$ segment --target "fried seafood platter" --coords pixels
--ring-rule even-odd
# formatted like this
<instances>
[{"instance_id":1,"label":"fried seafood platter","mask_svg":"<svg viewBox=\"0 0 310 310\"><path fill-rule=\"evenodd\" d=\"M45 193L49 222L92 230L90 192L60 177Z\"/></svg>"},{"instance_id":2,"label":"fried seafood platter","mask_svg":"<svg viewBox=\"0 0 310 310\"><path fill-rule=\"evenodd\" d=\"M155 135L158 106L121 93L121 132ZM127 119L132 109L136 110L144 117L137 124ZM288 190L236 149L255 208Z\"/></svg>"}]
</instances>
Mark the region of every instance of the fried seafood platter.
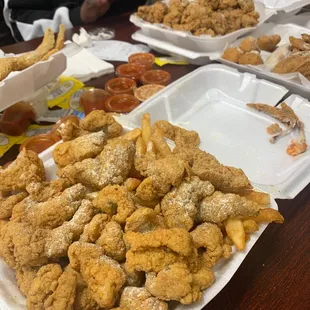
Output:
<instances>
[{"instance_id":1,"label":"fried seafood platter","mask_svg":"<svg viewBox=\"0 0 310 310\"><path fill-rule=\"evenodd\" d=\"M65 35L66 28L62 23L59 28L59 32L56 40L52 30L49 27L45 32L43 40L36 50L22 54L22 55L14 57L2 58L0 60L0 82L6 78L11 72L21 71L41 61L48 60L50 56L60 51L64 47Z\"/></svg>"},{"instance_id":2,"label":"fried seafood platter","mask_svg":"<svg viewBox=\"0 0 310 310\"><path fill-rule=\"evenodd\" d=\"M208 35L212 37L224 35L244 28L255 27L259 22L260 15L255 9L254 0L248 0L171 0L169 1L157 1L154 5L148 6L142 6L138 8L137 16L145 21L154 24L160 24L173 30L189 32L195 36Z\"/></svg>"},{"instance_id":3,"label":"fried seafood platter","mask_svg":"<svg viewBox=\"0 0 310 310\"><path fill-rule=\"evenodd\" d=\"M0 169L0 188L1 192L0 215L0 255L7 265L14 270L19 289L26 298L26 309L53 309L57 310L76 309L160 310L175 309L175 302L186 305L195 304L208 294L208 288L217 283L214 271L220 263L233 260L234 256L245 251L247 243L263 223L283 223L283 218L279 212L270 207L270 198L268 194L254 191L247 177L241 169L225 166L209 153L199 149L200 138L198 133L175 126L165 121L158 121L151 125L150 114L144 114L141 127L126 132L113 116L102 111L93 111L78 124L68 121L59 131L64 141L54 148L53 156L57 169L58 179L47 181L43 162L34 152L23 150L14 162L5 169ZM172 150L167 143L167 139L172 140L176 146Z\"/></svg>"}]
</instances>

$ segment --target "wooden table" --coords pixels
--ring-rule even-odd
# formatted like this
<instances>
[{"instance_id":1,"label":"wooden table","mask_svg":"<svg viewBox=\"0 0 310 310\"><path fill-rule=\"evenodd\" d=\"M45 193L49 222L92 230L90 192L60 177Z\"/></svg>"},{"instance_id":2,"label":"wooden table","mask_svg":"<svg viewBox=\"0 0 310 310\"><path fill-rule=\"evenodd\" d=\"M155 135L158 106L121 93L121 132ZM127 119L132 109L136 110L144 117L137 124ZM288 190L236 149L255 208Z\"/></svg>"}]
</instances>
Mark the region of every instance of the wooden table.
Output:
<instances>
[{"instance_id":1,"label":"wooden table","mask_svg":"<svg viewBox=\"0 0 310 310\"><path fill-rule=\"evenodd\" d=\"M285 219L284 225L271 224L266 229L232 279L220 293L203 309L214 310L235 310L239 309L246 310L278 310L282 309L293 310L303 310L310 309L310 184L293 200L278 200L279 208ZM116 31L116 39L134 43L131 38L131 34L136 30L135 26L129 23L127 14L100 22L93 26L85 27L88 29L101 26L113 27ZM5 52L21 53L36 48L40 40L33 41L2 47ZM168 65L164 68L171 73L173 81L198 68L192 65L184 66L176 66ZM103 88L105 82L114 75L109 75L90 81L87 85ZM14 148L0 160L0 165L14 159L17 154L17 148ZM74 29L67 32L67 39L71 38L78 29Z\"/></svg>"}]
</instances>

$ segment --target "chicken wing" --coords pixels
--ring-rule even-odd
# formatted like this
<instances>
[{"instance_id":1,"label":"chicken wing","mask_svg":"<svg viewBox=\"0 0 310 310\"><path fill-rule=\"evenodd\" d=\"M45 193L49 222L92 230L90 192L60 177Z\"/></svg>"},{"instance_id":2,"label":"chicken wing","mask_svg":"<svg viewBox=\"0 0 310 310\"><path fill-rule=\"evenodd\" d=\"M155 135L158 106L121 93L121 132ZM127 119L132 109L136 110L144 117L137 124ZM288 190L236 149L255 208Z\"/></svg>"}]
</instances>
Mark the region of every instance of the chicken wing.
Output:
<instances>
[{"instance_id":1,"label":"chicken wing","mask_svg":"<svg viewBox=\"0 0 310 310\"><path fill-rule=\"evenodd\" d=\"M104 254L104 250L99 246L93 244L78 242L74 242L69 249L68 254L70 261L70 266L80 273L83 279L86 283L94 299L101 307L108 308L112 308L116 301L119 293L126 281L126 276L120 265L115 261Z\"/></svg>"},{"instance_id":2,"label":"chicken wing","mask_svg":"<svg viewBox=\"0 0 310 310\"><path fill-rule=\"evenodd\" d=\"M179 187L173 189L162 199L161 204L161 209L167 224L169 228L175 227L182 228L188 231L193 227L196 215L198 211L198 205L202 199L213 194L214 188L212 184L208 181L202 181L197 177L193 177L187 181L183 181Z\"/></svg>"},{"instance_id":3,"label":"chicken wing","mask_svg":"<svg viewBox=\"0 0 310 310\"><path fill-rule=\"evenodd\" d=\"M75 139L71 141L64 142L56 146L53 152L53 157L56 164L60 167L64 167L70 164L75 164L73 163L79 162L85 159L94 157L98 155L103 149L106 144L107 140L107 135L102 131L99 132L91 133L87 135L84 135Z\"/></svg>"},{"instance_id":4,"label":"chicken wing","mask_svg":"<svg viewBox=\"0 0 310 310\"><path fill-rule=\"evenodd\" d=\"M12 163L5 169L0 168L0 191L24 190L29 183L34 182L40 182L45 181L45 172L43 164L41 160L35 152L29 151L23 149L17 157L15 161Z\"/></svg>"},{"instance_id":5,"label":"chicken wing","mask_svg":"<svg viewBox=\"0 0 310 310\"><path fill-rule=\"evenodd\" d=\"M225 194L220 192L216 192L209 197L206 197L202 202L199 207L198 214L198 219L200 222L221 223L229 217L234 217L257 216L261 207L257 203L235 194Z\"/></svg>"},{"instance_id":6,"label":"chicken wing","mask_svg":"<svg viewBox=\"0 0 310 310\"><path fill-rule=\"evenodd\" d=\"M81 162L76 163L72 165L69 165L57 172L59 177L69 181L68 182L72 184L81 183L99 190L110 184L122 184L128 176L133 164L135 150L135 146L132 141L122 140L112 141L106 146L98 157L94 159L87 159Z\"/></svg>"}]
</instances>

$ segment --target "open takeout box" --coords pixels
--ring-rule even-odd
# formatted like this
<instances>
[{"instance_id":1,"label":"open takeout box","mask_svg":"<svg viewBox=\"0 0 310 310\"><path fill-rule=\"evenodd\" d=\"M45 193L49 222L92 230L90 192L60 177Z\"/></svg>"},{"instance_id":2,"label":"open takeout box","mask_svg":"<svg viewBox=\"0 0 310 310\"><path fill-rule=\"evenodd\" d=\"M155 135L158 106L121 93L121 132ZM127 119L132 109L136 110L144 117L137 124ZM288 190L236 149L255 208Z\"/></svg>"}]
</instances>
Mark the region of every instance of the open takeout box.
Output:
<instances>
[{"instance_id":1,"label":"open takeout box","mask_svg":"<svg viewBox=\"0 0 310 310\"><path fill-rule=\"evenodd\" d=\"M140 118L144 112L150 112L153 121L165 119L188 128L198 130L202 140L201 148L209 151L210 146L219 144L219 149L214 149L214 154L225 164L230 164L235 158L232 150L225 149L223 154L215 154L220 151L224 140L228 147L233 147L235 142L243 135L247 137L254 131L250 128L252 121L256 119L255 127L263 127L254 138L259 139L264 139L264 126L267 121L264 116L249 112L245 112L245 102L252 101L264 101L274 105L288 92L285 88L263 80L259 80L253 75L240 73L236 70L223 65L210 65L201 68L175 82L147 101L127 116L122 116L117 119L127 131L140 125ZM267 226L262 224L259 230L253 234L248 242L244 251L235 253L230 259L221 261L213 270L217 279L215 283L205 291L201 301L191 305L173 304L170 309L177 310L200 310L222 290L232 277ZM25 310L25 299L17 288L13 271L0 259L0 310ZM56 167L52 157L52 152L55 146L53 146L39 155L43 160L48 180L56 177ZM287 103L293 107L297 113L303 113L308 116L310 112L310 103L297 96L291 96ZM239 122L244 125L244 121L248 126L245 132L240 132L240 136L235 136L231 125ZM283 189L280 196L286 193L292 193L292 189L301 190L304 183L299 182L297 188L295 186ZM251 162L258 166L263 164L254 157ZM277 209L277 205L274 199L271 199L271 208ZM305 153L301 158L309 162L309 154ZM253 149L257 148L255 139L253 139ZM310 121L307 121L306 127L310 126ZM221 126L227 120L227 125ZM305 176L300 179L306 181ZM281 188L275 185L275 189ZM283 155L285 150L281 150ZM246 171L248 167L243 167Z\"/></svg>"},{"instance_id":2,"label":"open takeout box","mask_svg":"<svg viewBox=\"0 0 310 310\"><path fill-rule=\"evenodd\" d=\"M199 132L201 139L201 148L215 156L221 163L243 169L255 187L271 194L274 198L293 199L310 181L310 151L293 158L286 154L287 145L297 133L293 132L274 144L270 144L266 127L277 122L273 118L248 108L245 103L265 103L274 106L287 94L288 90L282 86L263 80L257 79L255 75L247 73L240 73L235 69L219 64L212 64L200 68L172 84L145 102L123 119L137 125L143 113L150 112L153 121L164 119L177 125ZM306 135L310 142L310 103L304 98L294 95L284 101L296 111L296 113L305 124Z\"/></svg>"},{"instance_id":3,"label":"open takeout box","mask_svg":"<svg viewBox=\"0 0 310 310\"><path fill-rule=\"evenodd\" d=\"M258 28L272 16L277 12L274 10L265 8L265 6L261 3L255 2L256 11L260 14L259 22L256 27L244 28L222 36L211 37L206 35L199 36L195 36L188 32L182 31L177 31L167 27L162 24L152 24L143 20L134 14L130 16L130 21L138 27L141 28L142 33L152 38L161 40L189 50L200 52L208 52L217 51L223 49L225 45L234 42L237 38L246 34Z\"/></svg>"}]
</instances>

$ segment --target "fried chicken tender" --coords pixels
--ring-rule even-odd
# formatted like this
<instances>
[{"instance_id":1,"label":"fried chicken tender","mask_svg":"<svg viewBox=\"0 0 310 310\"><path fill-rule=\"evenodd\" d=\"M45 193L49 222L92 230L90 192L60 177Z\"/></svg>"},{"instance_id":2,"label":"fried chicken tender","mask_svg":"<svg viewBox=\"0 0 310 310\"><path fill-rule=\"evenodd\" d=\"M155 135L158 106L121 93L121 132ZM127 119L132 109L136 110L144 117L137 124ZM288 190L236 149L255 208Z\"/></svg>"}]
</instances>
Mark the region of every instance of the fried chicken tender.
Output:
<instances>
[{"instance_id":1,"label":"fried chicken tender","mask_svg":"<svg viewBox=\"0 0 310 310\"><path fill-rule=\"evenodd\" d=\"M150 272L151 271L158 272L165 267L178 262L188 262L192 260L197 256L197 252L193 245L192 239L190 235L185 229L173 228L171 229L160 229L142 234L133 232L127 232L124 237L125 243L130 249L126 254L126 263L129 271L133 270Z\"/></svg>"},{"instance_id":2,"label":"fried chicken tender","mask_svg":"<svg viewBox=\"0 0 310 310\"><path fill-rule=\"evenodd\" d=\"M229 258L231 254L231 246L224 244L223 235L221 231L217 225L209 223L204 223L196 227L190 234L193 238L194 246L198 249L204 248L206 250L203 254L203 265L210 268L214 266L221 257Z\"/></svg>"},{"instance_id":3,"label":"fried chicken tender","mask_svg":"<svg viewBox=\"0 0 310 310\"><path fill-rule=\"evenodd\" d=\"M310 43L310 34L302 33L304 34L301 34L302 39L305 41L303 42Z\"/></svg>"},{"instance_id":4,"label":"fried chicken tender","mask_svg":"<svg viewBox=\"0 0 310 310\"><path fill-rule=\"evenodd\" d=\"M98 214L93 217L89 224L85 225L84 229L79 241L83 242L94 243L98 240L101 234L101 233L106 225L110 220L110 217L106 214Z\"/></svg>"},{"instance_id":5,"label":"fried chicken tender","mask_svg":"<svg viewBox=\"0 0 310 310\"><path fill-rule=\"evenodd\" d=\"M256 12L250 12L252 13L244 14L242 15L241 20L241 24L243 28L255 27L258 24L259 20L259 14Z\"/></svg>"},{"instance_id":6,"label":"fried chicken tender","mask_svg":"<svg viewBox=\"0 0 310 310\"><path fill-rule=\"evenodd\" d=\"M236 0L219 0L219 8L221 9L234 8L238 6L238 1Z\"/></svg>"},{"instance_id":7,"label":"fried chicken tender","mask_svg":"<svg viewBox=\"0 0 310 310\"><path fill-rule=\"evenodd\" d=\"M162 199L161 206L162 212L164 216L165 220L169 228L175 227L182 228L188 231L193 227L196 215L198 211L198 205L202 199L213 194L214 190L214 186L208 181L202 181L197 177L193 177L187 181L183 181L179 187L173 189Z\"/></svg>"},{"instance_id":8,"label":"fried chicken tender","mask_svg":"<svg viewBox=\"0 0 310 310\"><path fill-rule=\"evenodd\" d=\"M171 0L169 4L169 7L167 15L165 15L163 22L166 25L172 27L172 25L177 24L179 24L181 21L182 16L184 11L189 4L189 1L185 0Z\"/></svg>"},{"instance_id":9,"label":"fried chicken tender","mask_svg":"<svg viewBox=\"0 0 310 310\"><path fill-rule=\"evenodd\" d=\"M225 194L220 192L216 192L209 197L205 198L200 205L198 213L198 221L202 222L221 223L229 217L236 217L257 216L261 207L257 203L235 194Z\"/></svg>"},{"instance_id":10,"label":"fried chicken tender","mask_svg":"<svg viewBox=\"0 0 310 310\"><path fill-rule=\"evenodd\" d=\"M86 188L80 184L77 184L65 190L62 194L51 199L45 202L39 203L26 210L25 214L22 217L22 221L30 223L34 227L48 228L52 229L57 227L61 225L66 221L70 220L74 214L81 205L82 201L86 194Z\"/></svg>"},{"instance_id":11,"label":"fried chicken tender","mask_svg":"<svg viewBox=\"0 0 310 310\"><path fill-rule=\"evenodd\" d=\"M6 198L4 198L0 197L0 220L3 219L7 219L11 217L12 213L12 211L15 205L20 202L28 196L28 195L26 192L22 192L15 195L10 196Z\"/></svg>"},{"instance_id":12,"label":"fried chicken tender","mask_svg":"<svg viewBox=\"0 0 310 310\"><path fill-rule=\"evenodd\" d=\"M222 58L235 63L238 63L239 59L243 53L239 48L235 47L230 47L232 48L227 48L224 52L221 57L223 57Z\"/></svg>"},{"instance_id":13,"label":"fried chicken tender","mask_svg":"<svg viewBox=\"0 0 310 310\"><path fill-rule=\"evenodd\" d=\"M164 17L167 13L168 12L168 8L166 4L162 2L156 2L154 5L150 6L140 6L138 9L137 16L151 23L162 23L164 19Z\"/></svg>"},{"instance_id":14,"label":"fried chicken tender","mask_svg":"<svg viewBox=\"0 0 310 310\"><path fill-rule=\"evenodd\" d=\"M113 220L120 224L125 224L127 218L136 210L134 203L132 194L128 192L128 191L125 187L117 185L109 185L103 189L93 201L93 205L98 209L106 213L111 216Z\"/></svg>"},{"instance_id":15,"label":"fried chicken tender","mask_svg":"<svg viewBox=\"0 0 310 310\"><path fill-rule=\"evenodd\" d=\"M148 162L146 172L142 172L148 177L142 181L136 191L136 196L140 199L146 201L150 201L155 200L165 195L170 190L171 186L178 186L181 182L184 175L186 171L186 162L180 156L173 154L175 155L169 155L164 158L162 158ZM138 165L135 167L139 169Z\"/></svg>"},{"instance_id":16,"label":"fried chicken tender","mask_svg":"<svg viewBox=\"0 0 310 310\"><path fill-rule=\"evenodd\" d=\"M211 17L212 19L212 28L215 32L215 33L219 35L223 35L227 33L228 29L227 21L225 17L222 13L218 12L213 12Z\"/></svg>"},{"instance_id":17,"label":"fried chicken tender","mask_svg":"<svg viewBox=\"0 0 310 310\"><path fill-rule=\"evenodd\" d=\"M87 287L88 286L84 283L78 283L81 281L78 281L76 296L73 309L76 310L103 310L97 303L93 298L91 292Z\"/></svg>"},{"instance_id":18,"label":"fried chicken tender","mask_svg":"<svg viewBox=\"0 0 310 310\"><path fill-rule=\"evenodd\" d=\"M248 37L244 39L243 39L239 47L243 52L248 53L246 52L256 51L258 50L257 45L257 40L253 37Z\"/></svg>"},{"instance_id":19,"label":"fried chicken tender","mask_svg":"<svg viewBox=\"0 0 310 310\"><path fill-rule=\"evenodd\" d=\"M279 35L275 34L276 35L266 36L260 36L257 40L257 45L260 50L268 51L269 52L273 52L276 48L277 44L281 41L281 37Z\"/></svg>"},{"instance_id":20,"label":"fried chicken tender","mask_svg":"<svg viewBox=\"0 0 310 310\"><path fill-rule=\"evenodd\" d=\"M69 165L57 172L59 177L69 181L71 184L81 183L99 190L110 184L121 184L126 180L133 165L135 150L135 146L132 141L124 140L120 140L116 141L112 141L108 143L98 157L94 159L87 159L73 165Z\"/></svg>"},{"instance_id":21,"label":"fried chicken tender","mask_svg":"<svg viewBox=\"0 0 310 310\"><path fill-rule=\"evenodd\" d=\"M106 144L107 140L107 134L101 131L79 137L71 141L64 142L56 146L53 152L53 157L56 164L60 167L64 167L70 164L75 164L73 163L79 162L85 159L94 157L98 155L103 149Z\"/></svg>"},{"instance_id":22,"label":"fried chicken tender","mask_svg":"<svg viewBox=\"0 0 310 310\"><path fill-rule=\"evenodd\" d=\"M81 205L74 215L72 219L68 222L67 222L51 231L49 235L46 240L45 249L46 254L49 258L53 258L66 257L68 249L72 242L77 240L83 232L84 226L91 221L94 215L94 211L93 206L91 202L87 200L82 200Z\"/></svg>"},{"instance_id":23,"label":"fried chicken tender","mask_svg":"<svg viewBox=\"0 0 310 310\"><path fill-rule=\"evenodd\" d=\"M153 309L160 310L168 310L168 306L165 302L158 299L152 296L145 288L141 288L129 286L127 286L122 293L120 301L120 310L155 310Z\"/></svg>"},{"instance_id":24,"label":"fried chicken tender","mask_svg":"<svg viewBox=\"0 0 310 310\"><path fill-rule=\"evenodd\" d=\"M143 233L152 231L161 228L166 228L166 224L164 218L155 211L152 209L143 207L138 209L134 212L132 214L126 221L125 232L131 231L136 232Z\"/></svg>"},{"instance_id":25,"label":"fried chicken tender","mask_svg":"<svg viewBox=\"0 0 310 310\"><path fill-rule=\"evenodd\" d=\"M233 192L247 189L251 189L252 187L250 182L242 170L232 167L225 166L220 164L215 157L208 153L203 151L198 148L191 148L181 147L174 150L175 153L184 155L190 163L192 173L197 176L202 180L208 181L212 183L214 187L218 190Z\"/></svg>"},{"instance_id":26,"label":"fried chicken tender","mask_svg":"<svg viewBox=\"0 0 310 310\"><path fill-rule=\"evenodd\" d=\"M13 162L5 169L0 168L0 191L5 191L24 190L29 183L34 182L40 182L45 181L45 172L43 164L41 160L35 152L23 149L19 154L14 162Z\"/></svg>"},{"instance_id":27,"label":"fried chicken tender","mask_svg":"<svg viewBox=\"0 0 310 310\"><path fill-rule=\"evenodd\" d=\"M29 291L31 288L33 282L36 277L39 268L35 267L22 267L16 271L16 274L17 284L21 292L26 296L28 296Z\"/></svg>"},{"instance_id":28,"label":"fried chicken tender","mask_svg":"<svg viewBox=\"0 0 310 310\"><path fill-rule=\"evenodd\" d=\"M260 54L257 52L252 52L245 53L240 56L238 62L239 64L246 65L258 65L263 64L263 61Z\"/></svg>"},{"instance_id":29,"label":"fried chicken tender","mask_svg":"<svg viewBox=\"0 0 310 310\"><path fill-rule=\"evenodd\" d=\"M97 245L101 246L104 250L106 255L119 262L123 262L125 259L126 251L126 247L123 238L124 233L123 232L122 228L117 222L111 221L111 222L107 223L101 234L99 238L96 242Z\"/></svg>"},{"instance_id":30,"label":"fried chicken tender","mask_svg":"<svg viewBox=\"0 0 310 310\"><path fill-rule=\"evenodd\" d=\"M190 304L201 299L202 295L202 291L212 285L215 280L213 272L207 268L202 268L196 272L191 272L186 264L177 263L162 269L156 276L156 273L147 273L145 287L152 295L160 299L168 301L174 300L182 303L183 304Z\"/></svg>"},{"instance_id":31,"label":"fried chicken tender","mask_svg":"<svg viewBox=\"0 0 310 310\"><path fill-rule=\"evenodd\" d=\"M29 291L27 299L27 309L32 310L42 309L53 310L63 310L72 309L73 307L75 297L77 282L77 273L70 268L66 268L64 272L59 264L51 264L42 267L38 272Z\"/></svg>"},{"instance_id":32,"label":"fried chicken tender","mask_svg":"<svg viewBox=\"0 0 310 310\"><path fill-rule=\"evenodd\" d=\"M104 254L104 249L99 246L93 244L78 242L74 242L69 249L68 254L70 261L70 266L80 273L83 279L86 283L95 301L103 308L112 308L116 301L119 293L126 281L126 276L120 265L114 260L105 255Z\"/></svg>"}]
</instances>

